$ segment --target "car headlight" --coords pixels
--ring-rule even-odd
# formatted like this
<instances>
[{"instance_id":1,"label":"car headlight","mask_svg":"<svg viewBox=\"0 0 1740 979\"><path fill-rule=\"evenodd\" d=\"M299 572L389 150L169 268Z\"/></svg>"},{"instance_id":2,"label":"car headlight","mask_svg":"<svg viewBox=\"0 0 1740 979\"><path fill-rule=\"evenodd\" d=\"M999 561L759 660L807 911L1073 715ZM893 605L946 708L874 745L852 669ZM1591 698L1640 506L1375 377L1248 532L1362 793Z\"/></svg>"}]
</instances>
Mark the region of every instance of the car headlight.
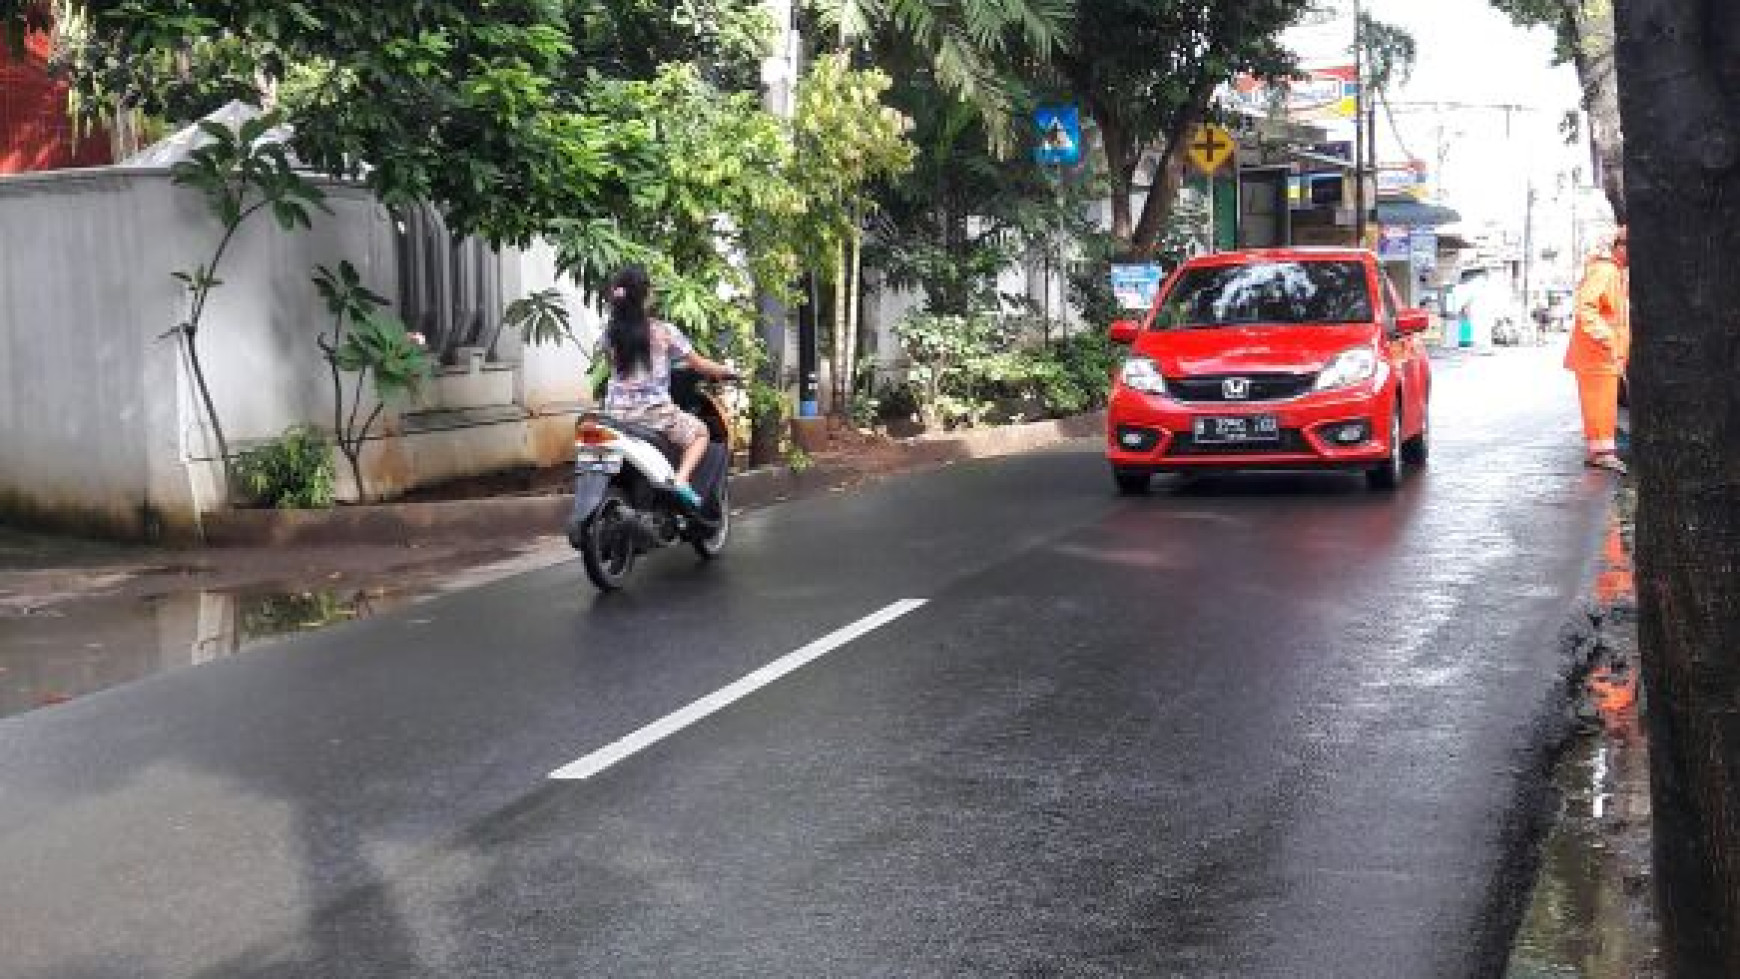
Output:
<instances>
[{"instance_id":1,"label":"car headlight","mask_svg":"<svg viewBox=\"0 0 1740 979\"><path fill-rule=\"evenodd\" d=\"M1164 378L1155 362L1145 357L1133 357L1125 360L1120 374L1122 383L1127 387L1138 392L1151 395L1161 395L1166 393L1166 386Z\"/></svg>"},{"instance_id":2,"label":"car headlight","mask_svg":"<svg viewBox=\"0 0 1740 979\"><path fill-rule=\"evenodd\" d=\"M1379 362L1376 353L1369 348L1361 347L1345 351L1335 356L1319 374L1313 390L1321 391L1349 387L1369 380L1377 374Z\"/></svg>"}]
</instances>

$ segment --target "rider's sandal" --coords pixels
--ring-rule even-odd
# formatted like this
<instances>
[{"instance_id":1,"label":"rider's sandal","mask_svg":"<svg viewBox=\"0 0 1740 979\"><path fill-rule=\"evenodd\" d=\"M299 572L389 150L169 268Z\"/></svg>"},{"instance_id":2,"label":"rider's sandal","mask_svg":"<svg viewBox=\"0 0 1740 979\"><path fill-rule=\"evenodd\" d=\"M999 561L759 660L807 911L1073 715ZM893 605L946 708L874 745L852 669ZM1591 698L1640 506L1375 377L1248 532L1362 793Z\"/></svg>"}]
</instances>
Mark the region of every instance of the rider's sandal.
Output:
<instances>
[{"instance_id":1,"label":"rider's sandal","mask_svg":"<svg viewBox=\"0 0 1740 979\"><path fill-rule=\"evenodd\" d=\"M1621 474L1629 472L1627 466L1617 455L1610 453L1603 453L1586 459L1584 465L1590 468L1602 469Z\"/></svg>"},{"instance_id":2,"label":"rider's sandal","mask_svg":"<svg viewBox=\"0 0 1740 979\"><path fill-rule=\"evenodd\" d=\"M671 492L675 495L686 505L694 510L700 510L703 504L701 497L693 488L685 484L673 484L670 488Z\"/></svg>"}]
</instances>

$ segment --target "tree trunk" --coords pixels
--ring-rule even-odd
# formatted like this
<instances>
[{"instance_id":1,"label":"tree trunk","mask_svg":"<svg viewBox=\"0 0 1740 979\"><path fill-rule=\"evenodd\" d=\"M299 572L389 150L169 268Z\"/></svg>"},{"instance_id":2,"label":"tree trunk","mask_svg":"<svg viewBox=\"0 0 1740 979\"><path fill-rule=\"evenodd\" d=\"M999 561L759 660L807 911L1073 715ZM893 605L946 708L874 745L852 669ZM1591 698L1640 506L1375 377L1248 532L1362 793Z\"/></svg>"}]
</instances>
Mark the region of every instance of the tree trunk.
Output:
<instances>
[{"instance_id":1,"label":"tree trunk","mask_svg":"<svg viewBox=\"0 0 1740 979\"><path fill-rule=\"evenodd\" d=\"M763 360L756 370L759 384L775 392L784 393L783 361L786 344L786 308L770 295L763 293L758 300L759 319L758 332L762 347ZM752 413L747 462L751 468L774 464L780 457L780 444L784 435L786 419L784 411L775 409Z\"/></svg>"},{"instance_id":2,"label":"tree trunk","mask_svg":"<svg viewBox=\"0 0 1740 979\"><path fill-rule=\"evenodd\" d=\"M1128 241L1129 252L1136 257L1151 258L1157 250L1159 238L1173 212L1182 184L1182 170L1177 158L1182 146L1182 142L1169 145L1161 156L1161 163L1144 205L1141 218Z\"/></svg>"},{"instance_id":3,"label":"tree trunk","mask_svg":"<svg viewBox=\"0 0 1740 979\"><path fill-rule=\"evenodd\" d=\"M1670 976L1740 976L1740 386L1740 280L1730 268L1740 249L1740 112L1740 26L1724 0L1620 0L1617 33L1634 270L1637 347L1632 368L1639 502L1637 553L1642 646L1651 749L1655 855Z\"/></svg>"},{"instance_id":4,"label":"tree trunk","mask_svg":"<svg viewBox=\"0 0 1740 979\"><path fill-rule=\"evenodd\" d=\"M847 351L849 340L847 307L849 303L849 289L846 245L842 241L836 248L834 273L835 297L833 323L832 368L833 415L843 418L850 414L847 393L850 388L849 379L845 375L849 368Z\"/></svg>"},{"instance_id":5,"label":"tree trunk","mask_svg":"<svg viewBox=\"0 0 1740 979\"><path fill-rule=\"evenodd\" d=\"M1114 240L1125 246L1130 242L1134 229L1132 203L1134 172L1140 161L1139 154L1132 155L1129 136L1116 122L1103 118L1096 118L1096 123L1101 131L1111 183L1111 232Z\"/></svg>"},{"instance_id":6,"label":"tree trunk","mask_svg":"<svg viewBox=\"0 0 1740 979\"><path fill-rule=\"evenodd\" d=\"M1164 142L1160 167L1154 187L1150 191L1130 243L1133 253L1147 258L1153 255L1176 203L1181 181L1180 159L1189 139L1204 119L1218 79L1206 78L1198 79L1188 107L1177 116L1162 135Z\"/></svg>"},{"instance_id":7,"label":"tree trunk","mask_svg":"<svg viewBox=\"0 0 1740 979\"><path fill-rule=\"evenodd\" d=\"M848 328L849 342L846 350L848 403L846 407L846 415L851 416L858 386L859 356L864 344L861 328L863 252L863 235L861 229L861 215L855 213L853 229L851 235L849 268L850 284L848 291Z\"/></svg>"}]
</instances>

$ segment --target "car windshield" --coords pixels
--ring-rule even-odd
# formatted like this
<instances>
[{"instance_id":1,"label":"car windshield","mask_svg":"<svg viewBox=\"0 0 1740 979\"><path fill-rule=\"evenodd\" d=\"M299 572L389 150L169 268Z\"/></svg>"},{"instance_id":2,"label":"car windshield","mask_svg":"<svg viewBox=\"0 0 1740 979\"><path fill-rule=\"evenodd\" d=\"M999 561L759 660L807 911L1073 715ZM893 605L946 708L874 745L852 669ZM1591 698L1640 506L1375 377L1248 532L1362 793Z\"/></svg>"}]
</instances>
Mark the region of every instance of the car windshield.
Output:
<instances>
[{"instance_id":1,"label":"car windshield","mask_svg":"<svg viewBox=\"0 0 1740 979\"><path fill-rule=\"evenodd\" d=\"M1185 270L1165 298L1152 327L1157 330L1197 329L1261 324L1266 325L1337 324L1371 321L1373 314L1365 267L1357 261L1273 261L1248 264L1197 267Z\"/></svg>"}]
</instances>

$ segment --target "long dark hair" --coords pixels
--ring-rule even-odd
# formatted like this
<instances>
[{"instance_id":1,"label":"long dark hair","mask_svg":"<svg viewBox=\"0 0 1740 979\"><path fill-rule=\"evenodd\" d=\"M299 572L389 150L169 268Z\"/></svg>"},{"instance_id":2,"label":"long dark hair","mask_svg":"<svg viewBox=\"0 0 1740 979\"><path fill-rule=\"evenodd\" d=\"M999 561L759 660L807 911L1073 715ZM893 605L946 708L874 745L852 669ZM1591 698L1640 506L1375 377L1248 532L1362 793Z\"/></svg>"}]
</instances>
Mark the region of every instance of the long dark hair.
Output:
<instances>
[{"instance_id":1,"label":"long dark hair","mask_svg":"<svg viewBox=\"0 0 1740 979\"><path fill-rule=\"evenodd\" d=\"M615 372L619 375L631 374L638 369L650 370L652 365L651 344L651 320L647 307L651 289L650 277L642 266L632 265L622 268L612 279L607 293L611 313L605 333L605 341L611 355Z\"/></svg>"}]
</instances>

